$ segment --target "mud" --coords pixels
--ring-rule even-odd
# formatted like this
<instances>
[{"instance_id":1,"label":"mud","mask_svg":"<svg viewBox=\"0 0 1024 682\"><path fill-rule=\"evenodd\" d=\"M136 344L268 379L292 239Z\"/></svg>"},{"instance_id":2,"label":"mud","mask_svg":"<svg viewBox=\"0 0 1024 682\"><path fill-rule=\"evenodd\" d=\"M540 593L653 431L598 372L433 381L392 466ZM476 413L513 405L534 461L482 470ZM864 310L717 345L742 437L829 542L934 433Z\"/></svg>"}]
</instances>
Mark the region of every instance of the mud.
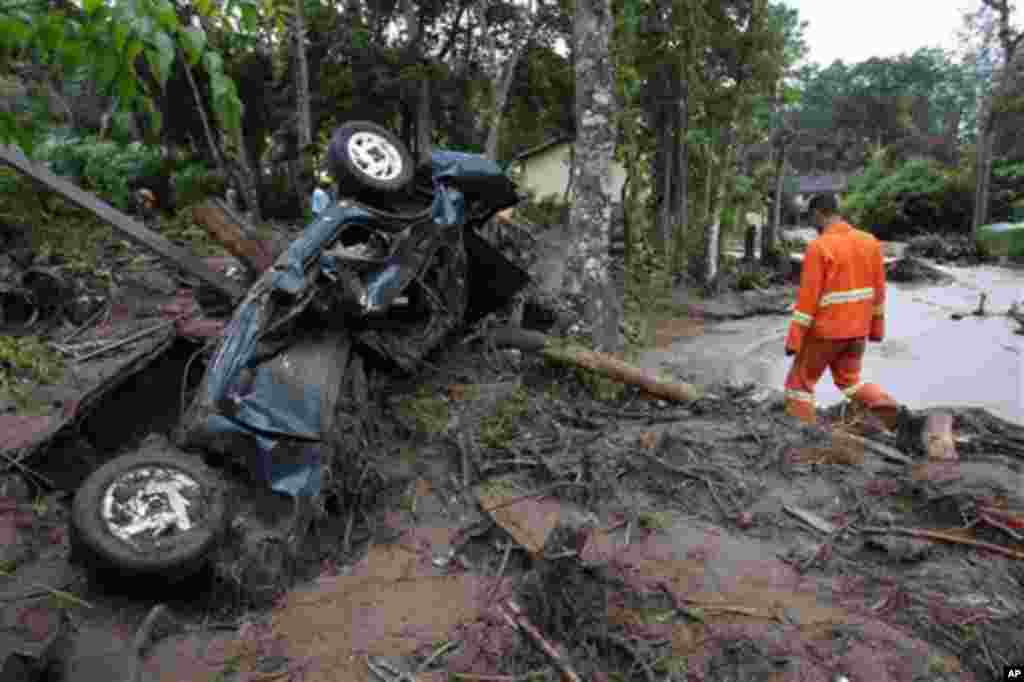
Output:
<instances>
[{"instance_id":1,"label":"mud","mask_svg":"<svg viewBox=\"0 0 1024 682\"><path fill-rule=\"evenodd\" d=\"M44 603L74 629L45 630L46 614L23 617L20 632L47 646L15 660L50 680L121 679L141 660L139 680L397 680L403 672L418 680L558 678L573 670L583 680L892 680L991 680L1006 663L1023 660L1024 570L1020 561L978 548L896 534L896 529L928 530L1024 552L1013 523L1024 523L1024 426L977 408L1000 403L1001 377L986 382L987 398L966 411L952 407L958 462L929 464L895 434L881 433L833 408L819 427L804 426L782 414L776 371L784 366L780 336L765 338L765 329L785 332L792 289L781 288L710 301L679 299L703 309L659 327L660 343L643 361L711 385L705 398L683 406L647 400L632 387L598 400L591 380L530 356L495 352L478 333L432 356L425 372L411 381L368 367L360 405L341 434L324 501L297 535L296 552L275 555L250 532L243 553L178 588L99 583L68 555L63 499L40 498L30 476L10 477L0 484L0 533L18 576L0 578L7 616ZM950 355L967 366L966 348L985 350L978 333L1000 338L1000 310L1014 300L1015 278L999 268L948 272L958 283L949 287L893 288L892 342L901 340L900 320L913 316L913 333L948 353L940 366L949 377ZM149 366L98 409L85 436L95 460L136 441L136 429L117 429L115 413L183 369L180 362ZM834 428L850 430L900 449L912 464L896 464L835 434ZM135 639L146 615L158 601L167 605L173 621L136 653ZM289 523L293 509L248 497L243 517ZM138 412L139 431L165 429L174 400ZM989 291L989 316L970 316L980 290ZM934 385L927 399L910 407L953 402ZM236 588L266 586L264 599ZM1006 364L981 367L1007 374ZM868 357L872 372L882 354Z\"/></svg>"}]
</instances>

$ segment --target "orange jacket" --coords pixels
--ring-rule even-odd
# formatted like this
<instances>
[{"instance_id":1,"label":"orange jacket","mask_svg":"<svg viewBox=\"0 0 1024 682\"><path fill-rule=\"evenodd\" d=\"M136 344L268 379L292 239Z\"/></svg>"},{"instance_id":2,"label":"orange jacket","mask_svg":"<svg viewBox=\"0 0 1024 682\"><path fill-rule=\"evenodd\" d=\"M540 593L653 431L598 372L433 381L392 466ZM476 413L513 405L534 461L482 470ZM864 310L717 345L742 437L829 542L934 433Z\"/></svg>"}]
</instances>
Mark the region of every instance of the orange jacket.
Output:
<instances>
[{"instance_id":1,"label":"orange jacket","mask_svg":"<svg viewBox=\"0 0 1024 682\"><path fill-rule=\"evenodd\" d=\"M823 339L851 339L868 337L871 341L880 342L884 334L885 269L881 242L869 233L856 229L844 222L837 222L826 228L821 236L808 244L802 269L800 286L786 342L787 350L799 352L808 331Z\"/></svg>"}]
</instances>

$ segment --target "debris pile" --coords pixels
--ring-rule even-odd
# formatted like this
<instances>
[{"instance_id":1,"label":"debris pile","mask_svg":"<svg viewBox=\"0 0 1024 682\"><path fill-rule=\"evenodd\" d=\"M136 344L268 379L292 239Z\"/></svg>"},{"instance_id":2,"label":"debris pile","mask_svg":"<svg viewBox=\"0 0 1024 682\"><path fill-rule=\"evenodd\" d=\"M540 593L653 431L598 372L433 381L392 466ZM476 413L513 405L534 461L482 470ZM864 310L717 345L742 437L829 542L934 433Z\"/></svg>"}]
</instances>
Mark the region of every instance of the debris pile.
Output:
<instances>
[{"instance_id":1,"label":"debris pile","mask_svg":"<svg viewBox=\"0 0 1024 682\"><path fill-rule=\"evenodd\" d=\"M961 265L973 265L987 262L988 258L970 235L949 235L925 234L909 238L906 252L907 256L915 256L935 260L941 264L954 263Z\"/></svg>"},{"instance_id":2,"label":"debris pile","mask_svg":"<svg viewBox=\"0 0 1024 682\"><path fill-rule=\"evenodd\" d=\"M926 283L933 284L948 283L955 281L953 277L917 258L908 256L890 263L886 267L886 275L888 280L901 283Z\"/></svg>"}]
</instances>

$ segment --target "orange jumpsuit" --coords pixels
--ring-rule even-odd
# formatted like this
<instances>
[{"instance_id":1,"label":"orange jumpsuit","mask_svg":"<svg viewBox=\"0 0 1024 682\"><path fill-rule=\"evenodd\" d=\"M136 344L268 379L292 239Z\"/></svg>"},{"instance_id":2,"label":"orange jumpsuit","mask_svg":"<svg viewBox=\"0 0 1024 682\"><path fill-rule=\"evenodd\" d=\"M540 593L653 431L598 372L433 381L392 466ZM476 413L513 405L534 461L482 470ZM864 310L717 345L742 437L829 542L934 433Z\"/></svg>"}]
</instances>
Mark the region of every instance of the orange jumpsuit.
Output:
<instances>
[{"instance_id":1,"label":"orange jumpsuit","mask_svg":"<svg viewBox=\"0 0 1024 682\"><path fill-rule=\"evenodd\" d=\"M828 226L820 237L809 244L803 264L800 286L786 342L786 349L796 353L794 363L785 382L787 413L810 423L815 421L814 388L826 369L830 370L836 386L849 398L857 401L891 424L898 410L898 404L879 386L861 381L861 370L866 338L877 343L883 340L884 331L885 269L881 243L875 237L844 222L837 222Z\"/></svg>"}]
</instances>

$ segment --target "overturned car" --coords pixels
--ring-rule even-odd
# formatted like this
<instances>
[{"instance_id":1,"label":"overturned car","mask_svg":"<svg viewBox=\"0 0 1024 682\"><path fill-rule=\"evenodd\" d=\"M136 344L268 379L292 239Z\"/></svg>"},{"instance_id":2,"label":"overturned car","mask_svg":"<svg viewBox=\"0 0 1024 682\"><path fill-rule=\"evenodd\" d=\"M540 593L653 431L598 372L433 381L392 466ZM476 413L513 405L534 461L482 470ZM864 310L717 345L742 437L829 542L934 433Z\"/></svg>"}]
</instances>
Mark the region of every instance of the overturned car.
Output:
<instances>
[{"instance_id":1,"label":"overturned car","mask_svg":"<svg viewBox=\"0 0 1024 682\"><path fill-rule=\"evenodd\" d=\"M182 577L201 567L233 519L225 480L208 464L214 461L241 461L253 479L280 497L306 501L320 494L322 466L334 455L341 386L363 376L364 360L371 354L410 374L416 371L423 359L457 329L500 307L527 284L529 276L479 235L478 230L498 212L519 202L515 187L494 162L477 155L436 149L418 168L400 141L386 129L365 121L342 124L331 140L327 161L342 198L317 216L251 287L228 323L172 444L156 441L136 452L115 459L96 470L78 490L73 504L72 534L75 550L94 566L116 567L121 572Z\"/></svg>"}]
</instances>

